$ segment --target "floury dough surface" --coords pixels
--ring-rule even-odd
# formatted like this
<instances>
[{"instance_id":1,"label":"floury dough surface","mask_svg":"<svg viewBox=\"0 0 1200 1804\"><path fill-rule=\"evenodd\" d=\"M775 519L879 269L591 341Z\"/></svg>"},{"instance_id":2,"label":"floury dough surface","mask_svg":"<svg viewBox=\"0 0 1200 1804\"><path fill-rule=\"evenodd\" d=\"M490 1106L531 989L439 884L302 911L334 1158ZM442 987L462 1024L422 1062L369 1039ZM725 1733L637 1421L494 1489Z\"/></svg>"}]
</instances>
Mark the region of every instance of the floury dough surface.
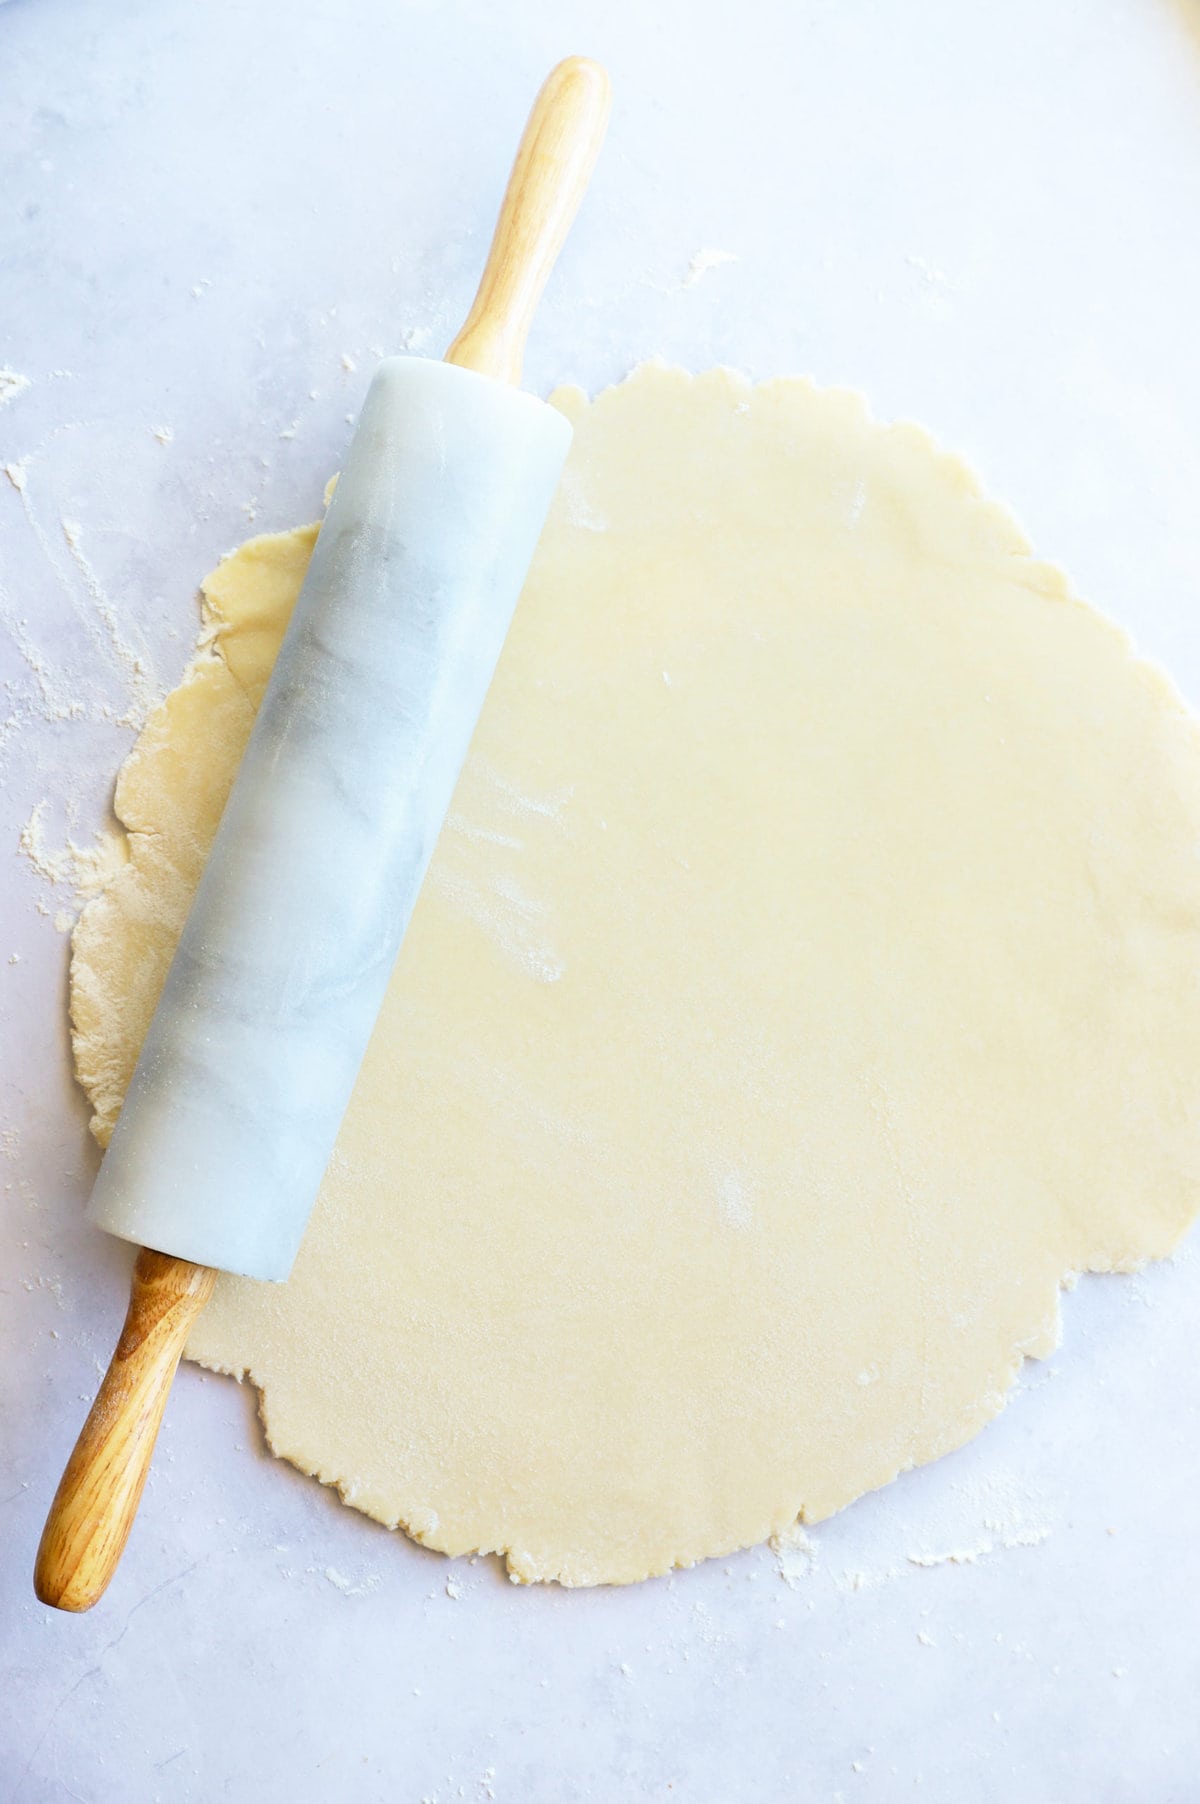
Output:
<instances>
[{"instance_id":1,"label":"floury dough surface","mask_svg":"<svg viewBox=\"0 0 1200 1804\"><path fill-rule=\"evenodd\" d=\"M448 1552L501 1549L517 1578L631 1581L813 1521L966 1440L998 1411L1021 1360L1056 1343L1058 1284L1072 1270L1126 1268L1172 1249L1200 1207L1200 736L1169 686L1043 562L960 464L912 426L879 427L849 393L647 368L590 405L573 390L555 397L577 428L571 457L292 1279L283 1287L223 1279L188 1353L258 1385L270 1446L369 1514ZM153 715L117 783L132 856L78 923L72 989L78 1070L107 1137L315 537L313 526L243 546L205 584L206 631L182 684Z\"/></svg>"}]
</instances>

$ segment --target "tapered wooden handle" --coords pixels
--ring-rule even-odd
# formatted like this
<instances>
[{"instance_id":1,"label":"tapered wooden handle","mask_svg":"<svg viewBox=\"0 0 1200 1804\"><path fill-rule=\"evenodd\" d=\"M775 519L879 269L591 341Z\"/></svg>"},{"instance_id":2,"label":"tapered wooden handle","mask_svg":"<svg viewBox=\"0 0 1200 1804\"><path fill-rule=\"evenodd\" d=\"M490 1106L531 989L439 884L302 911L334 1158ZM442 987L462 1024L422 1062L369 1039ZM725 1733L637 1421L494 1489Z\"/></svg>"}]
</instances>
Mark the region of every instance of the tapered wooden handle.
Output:
<instances>
[{"instance_id":1,"label":"tapered wooden handle","mask_svg":"<svg viewBox=\"0 0 1200 1804\"><path fill-rule=\"evenodd\" d=\"M610 106L610 85L604 68L588 58L572 57L560 62L551 72L536 99L519 146L481 282L467 319L444 360L518 386L529 326L546 281L578 210L605 134Z\"/></svg>"},{"instance_id":2,"label":"tapered wooden handle","mask_svg":"<svg viewBox=\"0 0 1200 1804\"><path fill-rule=\"evenodd\" d=\"M214 1269L143 1249L135 1262L128 1313L112 1361L59 1484L42 1536L35 1567L35 1589L40 1601L69 1612L87 1611L103 1594L120 1560L138 1508L164 1409L190 1326L211 1295L217 1274Z\"/></svg>"}]
</instances>

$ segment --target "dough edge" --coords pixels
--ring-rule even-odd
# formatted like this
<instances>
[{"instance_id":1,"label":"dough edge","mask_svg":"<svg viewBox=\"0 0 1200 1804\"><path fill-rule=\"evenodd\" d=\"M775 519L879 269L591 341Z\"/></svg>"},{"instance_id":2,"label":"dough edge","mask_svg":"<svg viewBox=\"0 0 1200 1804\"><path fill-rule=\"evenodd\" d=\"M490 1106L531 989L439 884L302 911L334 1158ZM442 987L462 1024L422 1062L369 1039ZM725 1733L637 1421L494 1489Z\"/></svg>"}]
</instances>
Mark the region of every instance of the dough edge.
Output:
<instances>
[{"instance_id":1,"label":"dough edge","mask_svg":"<svg viewBox=\"0 0 1200 1804\"><path fill-rule=\"evenodd\" d=\"M271 1453L338 1494L342 1502L389 1530L401 1529L414 1542L450 1557L500 1555L513 1583L557 1582L565 1587L634 1583L738 1552L833 1516L861 1497L963 1446L1005 1409L1027 1360L1047 1358L1063 1339L1062 1290L1074 1288L1080 1273L1131 1273L1172 1255L1192 1225L1186 1220L1149 1250L1112 1252L1096 1246L1079 1264L1063 1271L1037 1330L1013 1346L1003 1382L938 1441L861 1490L820 1511L785 1510L743 1538L681 1551L675 1557L621 1566L609 1559L601 1576L587 1560L576 1557L545 1560L513 1546L457 1544L434 1523L390 1515L361 1490L353 1478L312 1460L272 1423L268 1376L211 1360L186 1348L184 1357L202 1368L253 1386L266 1445ZM943 448L929 429L913 421L878 422L862 392L842 385L823 386L804 376L777 376L754 382L730 365L695 373L655 359L645 361L591 399L578 385L561 385L548 399L573 421L584 408L601 409L628 384L650 373L676 388L713 387L730 397L771 399L797 392L816 394L935 463L943 480L986 519L999 545L1018 562L1022 584L1051 600L1084 610L1112 636L1130 659L1130 675L1182 721L1200 753L1200 726L1167 670L1139 653L1129 632L1074 592L1062 567L1037 556L1013 509L989 493L965 457ZM119 1112L122 1087L115 1084L102 1033L90 1024L91 946L104 940L103 920L116 886L133 866L139 837L154 838L152 823L137 823L122 793L122 782L152 734L166 731L170 704L190 685L221 672L249 707L257 707L227 657L221 638L230 623L220 604L226 575L244 560L302 550L305 562L319 530L320 521L253 536L223 556L199 586L201 620L194 646L176 685L151 711L117 773L112 809L129 858L85 905L71 935L69 1006L74 1074L92 1110L88 1128L101 1148L106 1147ZM336 474L324 490L327 504Z\"/></svg>"}]
</instances>

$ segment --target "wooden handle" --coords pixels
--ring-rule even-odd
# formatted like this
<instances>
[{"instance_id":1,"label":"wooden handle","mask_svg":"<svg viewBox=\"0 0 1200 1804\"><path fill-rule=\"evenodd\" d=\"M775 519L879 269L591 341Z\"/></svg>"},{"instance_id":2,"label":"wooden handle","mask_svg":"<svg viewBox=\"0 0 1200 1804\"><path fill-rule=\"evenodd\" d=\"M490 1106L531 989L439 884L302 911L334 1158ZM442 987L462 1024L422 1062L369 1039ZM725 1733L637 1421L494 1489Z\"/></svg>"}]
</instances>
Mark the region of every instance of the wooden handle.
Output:
<instances>
[{"instance_id":1,"label":"wooden handle","mask_svg":"<svg viewBox=\"0 0 1200 1804\"><path fill-rule=\"evenodd\" d=\"M214 1269L144 1249L139 1252L134 1268L128 1312L113 1358L64 1472L46 1522L36 1560L35 1589L41 1602L73 1613L88 1610L103 1594L120 1560L138 1508L167 1398L190 1326L211 1295L217 1274Z\"/></svg>"},{"instance_id":2,"label":"wooden handle","mask_svg":"<svg viewBox=\"0 0 1200 1804\"><path fill-rule=\"evenodd\" d=\"M448 350L445 360L516 386L520 381L526 338L540 295L577 212L605 135L610 106L610 85L605 69L590 59L572 56L559 63L550 73L536 99L519 146L481 282L466 322Z\"/></svg>"}]
</instances>

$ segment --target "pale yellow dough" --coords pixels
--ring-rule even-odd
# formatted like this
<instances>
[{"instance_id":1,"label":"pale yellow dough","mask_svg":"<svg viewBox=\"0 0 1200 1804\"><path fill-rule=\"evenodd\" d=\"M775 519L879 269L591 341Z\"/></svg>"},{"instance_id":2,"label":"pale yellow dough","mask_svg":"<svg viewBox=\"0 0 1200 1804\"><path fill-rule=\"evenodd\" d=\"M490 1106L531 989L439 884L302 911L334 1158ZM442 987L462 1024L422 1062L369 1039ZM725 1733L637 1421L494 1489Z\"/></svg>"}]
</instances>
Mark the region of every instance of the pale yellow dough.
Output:
<instances>
[{"instance_id":1,"label":"pale yellow dough","mask_svg":"<svg viewBox=\"0 0 1200 1804\"><path fill-rule=\"evenodd\" d=\"M555 398L577 427L574 451L292 1280L281 1287L224 1279L188 1352L259 1385L270 1446L365 1512L448 1552L501 1549L517 1578L626 1582L736 1548L828 1513L964 1441L1000 1408L1022 1358L1055 1344L1058 1284L1073 1269L1128 1267L1174 1247L1200 1203L1200 739L1170 687L1043 562L962 465L912 426L879 427L852 394L647 368L590 405L574 390ZM105 1140L316 534L312 527L243 546L205 584L207 632L181 685L152 717L117 783L133 856L77 927L72 984L78 1067Z\"/></svg>"}]
</instances>

